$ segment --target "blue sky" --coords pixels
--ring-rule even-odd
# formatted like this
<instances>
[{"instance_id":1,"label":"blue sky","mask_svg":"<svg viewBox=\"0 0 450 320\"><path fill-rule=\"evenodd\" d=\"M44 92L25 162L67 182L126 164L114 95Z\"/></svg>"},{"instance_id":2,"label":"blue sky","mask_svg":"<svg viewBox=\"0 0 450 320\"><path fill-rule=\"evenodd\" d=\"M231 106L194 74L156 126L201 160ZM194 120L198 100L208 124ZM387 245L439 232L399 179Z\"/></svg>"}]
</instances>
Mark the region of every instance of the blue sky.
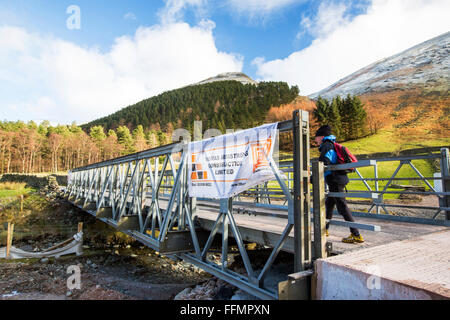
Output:
<instances>
[{"instance_id":1,"label":"blue sky","mask_svg":"<svg viewBox=\"0 0 450 320\"><path fill-rule=\"evenodd\" d=\"M258 80L285 81L292 85L298 85L302 94L308 95L318 91L364 66L448 31L450 26L445 13L449 12L449 0L363 0L359 1L337 0L322 1L306 0L131 0L125 1L89 0L0 0L0 71L0 118L10 120L47 120L63 123L82 123L114 112L128 105L167 90L174 89L228 71L241 71ZM66 22L73 16L65 11L73 4L80 10L80 29L69 30Z\"/></svg>"},{"instance_id":2,"label":"blue sky","mask_svg":"<svg viewBox=\"0 0 450 320\"><path fill-rule=\"evenodd\" d=\"M0 0L0 7L8 13L1 16L3 24L13 25L23 27L28 30L45 34L51 34L59 38L76 43L81 46L98 46L103 53L109 50L115 38L125 35L133 35L138 27L143 26L150 27L160 22L159 12L165 7L165 2L161 0L144 1L140 0L117 1L99 0L60 1L48 0L20 0L16 1ZM252 16L234 11L232 7L228 7L217 1L208 7L208 11L200 17L194 8L186 10L183 20L194 26L202 18L207 18L215 22L216 26L214 30L215 44L220 51L237 52L245 57L244 72L255 78L255 69L250 63L253 59L262 55L270 60L287 56L293 51L307 47L313 39L312 35L306 34L298 40L296 34L302 29L300 23L302 15L312 15L317 9L320 1L294 1L282 8L269 13ZM81 29L74 31L66 28L66 21L69 15L65 10L74 3L81 8ZM361 7L351 6L348 14L353 15L363 10L368 4L361 0Z\"/></svg>"}]
</instances>

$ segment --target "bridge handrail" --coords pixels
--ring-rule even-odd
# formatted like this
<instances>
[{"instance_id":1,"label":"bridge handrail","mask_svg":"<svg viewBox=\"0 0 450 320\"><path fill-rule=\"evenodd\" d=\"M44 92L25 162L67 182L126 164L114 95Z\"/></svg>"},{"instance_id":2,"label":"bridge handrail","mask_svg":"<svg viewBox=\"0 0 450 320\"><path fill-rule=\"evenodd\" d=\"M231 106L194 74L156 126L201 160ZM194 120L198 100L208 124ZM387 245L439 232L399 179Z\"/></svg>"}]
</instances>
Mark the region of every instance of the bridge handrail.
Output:
<instances>
[{"instance_id":1,"label":"bridge handrail","mask_svg":"<svg viewBox=\"0 0 450 320\"><path fill-rule=\"evenodd\" d=\"M127 162L141 160L158 156L163 155L174 152L178 152L184 144L183 142L177 142L147 150L132 154L117 158L96 163L81 167L76 168L71 170L71 172L77 172L94 169L106 167L112 165L127 163Z\"/></svg>"}]
</instances>

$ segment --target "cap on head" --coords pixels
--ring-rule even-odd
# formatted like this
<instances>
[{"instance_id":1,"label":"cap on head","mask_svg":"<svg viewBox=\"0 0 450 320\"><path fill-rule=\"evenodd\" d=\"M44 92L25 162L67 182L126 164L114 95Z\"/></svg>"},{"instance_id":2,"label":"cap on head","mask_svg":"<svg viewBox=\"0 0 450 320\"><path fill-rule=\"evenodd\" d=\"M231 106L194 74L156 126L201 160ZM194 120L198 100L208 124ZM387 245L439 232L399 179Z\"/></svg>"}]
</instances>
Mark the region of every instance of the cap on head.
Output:
<instances>
[{"instance_id":1,"label":"cap on head","mask_svg":"<svg viewBox=\"0 0 450 320\"><path fill-rule=\"evenodd\" d=\"M322 125L317 131L315 135L316 137L319 136L328 136L332 134L332 130L330 126L328 125Z\"/></svg>"}]
</instances>

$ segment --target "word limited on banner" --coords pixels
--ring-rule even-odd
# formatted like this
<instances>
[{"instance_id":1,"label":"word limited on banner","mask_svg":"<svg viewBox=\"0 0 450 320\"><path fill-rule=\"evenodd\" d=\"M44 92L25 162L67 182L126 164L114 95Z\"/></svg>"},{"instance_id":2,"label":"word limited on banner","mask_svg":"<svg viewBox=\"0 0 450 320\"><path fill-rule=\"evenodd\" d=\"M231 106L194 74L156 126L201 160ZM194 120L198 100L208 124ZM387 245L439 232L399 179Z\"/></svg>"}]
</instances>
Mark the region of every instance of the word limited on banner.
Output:
<instances>
[{"instance_id":1,"label":"word limited on banner","mask_svg":"<svg viewBox=\"0 0 450 320\"><path fill-rule=\"evenodd\" d=\"M232 197L239 193L264 182L275 178L269 162L273 155L275 142L278 136L277 123L275 123L212 138L190 143L188 148L189 176L188 180L190 197L211 198L219 199Z\"/></svg>"}]
</instances>

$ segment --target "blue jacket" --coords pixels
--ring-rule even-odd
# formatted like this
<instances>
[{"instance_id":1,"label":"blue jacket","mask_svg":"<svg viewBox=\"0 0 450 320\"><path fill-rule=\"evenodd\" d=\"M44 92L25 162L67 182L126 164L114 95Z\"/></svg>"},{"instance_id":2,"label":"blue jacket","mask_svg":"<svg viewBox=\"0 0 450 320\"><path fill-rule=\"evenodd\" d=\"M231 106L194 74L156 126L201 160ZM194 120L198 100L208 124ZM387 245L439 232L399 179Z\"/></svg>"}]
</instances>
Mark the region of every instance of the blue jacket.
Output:
<instances>
[{"instance_id":1,"label":"blue jacket","mask_svg":"<svg viewBox=\"0 0 450 320\"><path fill-rule=\"evenodd\" d=\"M333 134L328 136L324 137L322 142L319 148L320 154L319 161L323 161L325 165L338 164L337 154L334 147L334 142L336 141L336 137ZM345 185L349 182L347 175L344 171L325 171L324 174L325 180L329 183Z\"/></svg>"}]
</instances>

